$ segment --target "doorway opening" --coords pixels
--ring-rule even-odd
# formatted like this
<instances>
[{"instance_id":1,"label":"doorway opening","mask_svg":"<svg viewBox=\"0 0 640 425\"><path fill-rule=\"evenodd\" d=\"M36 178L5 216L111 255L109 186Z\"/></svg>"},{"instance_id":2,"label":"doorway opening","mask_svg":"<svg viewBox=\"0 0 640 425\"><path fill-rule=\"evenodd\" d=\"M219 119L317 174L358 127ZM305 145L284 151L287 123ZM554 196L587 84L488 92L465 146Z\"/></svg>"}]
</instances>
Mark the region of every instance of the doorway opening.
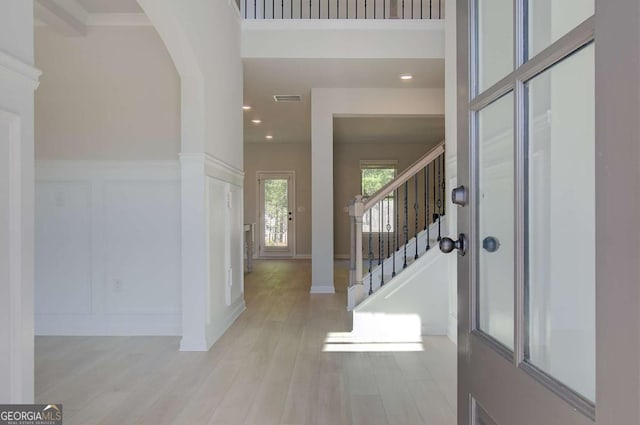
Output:
<instances>
[{"instance_id":1,"label":"doorway opening","mask_svg":"<svg viewBox=\"0 0 640 425\"><path fill-rule=\"evenodd\" d=\"M283 171L281 172L258 172L259 201L258 206L259 240L259 256L264 257L293 257L295 253L295 230L294 215L295 171Z\"/></svg>"}]
</instances>

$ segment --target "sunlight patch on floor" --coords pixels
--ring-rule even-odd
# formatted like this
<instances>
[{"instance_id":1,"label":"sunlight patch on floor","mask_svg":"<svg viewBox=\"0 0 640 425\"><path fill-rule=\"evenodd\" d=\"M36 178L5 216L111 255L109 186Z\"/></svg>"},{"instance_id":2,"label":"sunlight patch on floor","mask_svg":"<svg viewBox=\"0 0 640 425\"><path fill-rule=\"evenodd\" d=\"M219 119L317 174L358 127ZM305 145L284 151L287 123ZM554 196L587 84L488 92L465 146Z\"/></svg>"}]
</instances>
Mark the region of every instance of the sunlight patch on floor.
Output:
<instances>
[{"instance_id":1,"label":"sunlight patch on floor","mask_svg":"<svg viewBox=\"0 0 640 425\"><path fill-rule=\"evenodd\" d=\"M395 341L391 342L374 340L363 338L350 332L328 332L324 342L323 352L409 352L424 351L421 338L415 339L413 338L402 341Z\"/></svg>"}]
</instances>

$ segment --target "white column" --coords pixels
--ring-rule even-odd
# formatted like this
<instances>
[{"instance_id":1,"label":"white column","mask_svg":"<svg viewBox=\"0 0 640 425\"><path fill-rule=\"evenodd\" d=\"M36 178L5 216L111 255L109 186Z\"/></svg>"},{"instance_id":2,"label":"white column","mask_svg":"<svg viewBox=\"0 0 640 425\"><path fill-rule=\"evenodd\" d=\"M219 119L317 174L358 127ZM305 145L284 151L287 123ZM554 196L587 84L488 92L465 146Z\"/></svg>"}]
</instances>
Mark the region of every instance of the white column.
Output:
<instances>
[{"instance_id":1,"label":"white column","mask_svg":"<svg viewBox=\"0 0 640 425\"><path fill-rule=\"evenodd\" d=\"M312 166L312 280L311 293L334 293L334 251L333 238L334 234L333 211L333 116L327 106L324 97L320 98L312 92L312 144L311 148Z\"/></svg>"},{"instance_id":2,"label":"white column","mask_svg":"<svg viewBox=\"0 0 640 425\"><path fill-rule=\"evenodd\" d=\"M0 403L32 403L34 395L33 267L34 213L34 91L37 87L40 72L33 68L33 1L0 1Z\"/></svg>"},{"instance_id":3,"label":"white column","mask_svg":"<svg viewBox=\"0 0 640 425\"><path fill-rule=\"evenodd\" d=\"M242 193L243 189L242 66L240 51L241 19L235 1L190 0L184 3L170 0L137 0L163 39L181 77L182 100L181 104L182 122L181 160L182 170L182 333L181 351L208 350L245 308L242 292L243 265L243 226L239 217L243 217Z\"/></svg>"}]
</instances>

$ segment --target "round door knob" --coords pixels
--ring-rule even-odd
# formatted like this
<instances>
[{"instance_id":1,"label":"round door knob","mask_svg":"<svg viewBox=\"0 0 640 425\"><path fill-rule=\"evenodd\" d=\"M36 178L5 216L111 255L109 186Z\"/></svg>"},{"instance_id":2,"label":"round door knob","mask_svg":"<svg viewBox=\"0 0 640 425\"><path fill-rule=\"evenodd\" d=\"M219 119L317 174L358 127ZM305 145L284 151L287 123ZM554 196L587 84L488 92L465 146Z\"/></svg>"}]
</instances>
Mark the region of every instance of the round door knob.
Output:
<instances>
[{"instance_id":1,"label":"round door knob","mask_svg":"<svg viewBox=\"0 0 640 425\"><path fill-rule=\"evenodd\" d=\"M439 244L440 250L444 253L451 253L455 248L456 250L456 241L452 240L451 238L445 237L440 240Z\"/></svg>"},{"instance_id":2,"label":"round door knob","mask_svg":"<svg viewBox=\"0 0 640 425\"><path fill-rule=\"evenodd\" d=\"M458 250L459 255L463 256L466 252L466 238L464 234L460 234L458 240L455 241L450 238L445 237L440 240L439 245L441 252L446 253L450 253L454 251L454 250Z\"/></svg>"}]
</instances>

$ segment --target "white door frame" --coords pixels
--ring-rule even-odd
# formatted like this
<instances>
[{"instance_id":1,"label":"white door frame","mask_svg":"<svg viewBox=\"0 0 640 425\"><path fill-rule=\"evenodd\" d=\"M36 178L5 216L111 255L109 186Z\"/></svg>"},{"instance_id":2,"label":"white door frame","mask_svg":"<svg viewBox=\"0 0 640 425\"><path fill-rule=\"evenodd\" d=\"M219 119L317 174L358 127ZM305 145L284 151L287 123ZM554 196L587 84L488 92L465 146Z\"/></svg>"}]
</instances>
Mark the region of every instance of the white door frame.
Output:
<instances>
[{"instance_id":1,"label":"white door frame","mask_svg":"<svg viewBox=\"0 0 640 425\"><path fill-rule=\"evenodd\" d=\"M295 171L290 170L264 171L256 171L257 190L257 201L256 222L258 226L258 248L257 253L260 258L294 258L296 255L296 215L295 189ZM287 178L289 181L288 189L289 207L291 218L288 225L288 250L266 250L264 246L264 218L261 212L263 205L262 195L263 191L262 181L266 178Z\"/></svg>"}]
</instances>

